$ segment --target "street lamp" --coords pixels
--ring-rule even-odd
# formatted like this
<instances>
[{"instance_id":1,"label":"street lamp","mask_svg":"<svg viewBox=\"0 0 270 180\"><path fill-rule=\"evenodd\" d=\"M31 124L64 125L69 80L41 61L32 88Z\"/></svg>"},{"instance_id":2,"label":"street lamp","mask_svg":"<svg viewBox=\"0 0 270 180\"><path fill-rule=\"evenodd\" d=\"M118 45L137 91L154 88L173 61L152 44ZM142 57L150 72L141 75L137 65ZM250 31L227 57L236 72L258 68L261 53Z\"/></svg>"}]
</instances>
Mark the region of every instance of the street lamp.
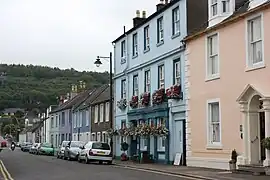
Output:
<instances>
[{"instance_id":1,"label":"street lamp","mask_svg":"<svg viewBox=\"0 0 270 180\"><path fill-rule=\"evenodd\" d=\"M110 79L109 85L110 83L110 112L109 117L110 115L110 120L113 121L113 88L112 86L113 82L112 69L112 53L111 51L109 57L97 56L97 58L95 62L93 63L98 67L102 64L101 59L108 60L109 60L110 65L110 69L109 74L110 74L110 78L109 81ZM112 147L112 143L113 143L111 138L111 145ZM111 124L111 129L112 127L113 122Z\"/></svg>"}]
</instances>

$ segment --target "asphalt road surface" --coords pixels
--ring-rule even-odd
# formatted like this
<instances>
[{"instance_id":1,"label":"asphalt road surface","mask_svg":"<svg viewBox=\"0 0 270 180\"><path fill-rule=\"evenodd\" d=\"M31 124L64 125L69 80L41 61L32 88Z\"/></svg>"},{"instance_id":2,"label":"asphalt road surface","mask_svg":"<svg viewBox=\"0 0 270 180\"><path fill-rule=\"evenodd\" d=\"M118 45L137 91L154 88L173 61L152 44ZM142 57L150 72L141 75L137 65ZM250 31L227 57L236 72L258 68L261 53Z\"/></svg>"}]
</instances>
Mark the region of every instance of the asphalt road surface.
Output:
<instances>
[{"instance_id":1,"label":"asphalt road surface","mask_svg":"<svg viewBox=\"0 0 270 180\"><path fill-rule=\"evenodd\" d=\"M158 174L151 172L140 171L131 169L128 169L111 165L85 164L74 161L68 161L55 158L57 157L47 156L42 156L32 155L28 153L17 150L13 151L5 150L0 153L0 159L11 176L13 180L84 180L88 179L97 180L148 180L152 179L159 180L187 180L189 179L178 177L172 176L164 174ZM9 180L8 178L5 180Z\"/></svg>"}]
</instances>

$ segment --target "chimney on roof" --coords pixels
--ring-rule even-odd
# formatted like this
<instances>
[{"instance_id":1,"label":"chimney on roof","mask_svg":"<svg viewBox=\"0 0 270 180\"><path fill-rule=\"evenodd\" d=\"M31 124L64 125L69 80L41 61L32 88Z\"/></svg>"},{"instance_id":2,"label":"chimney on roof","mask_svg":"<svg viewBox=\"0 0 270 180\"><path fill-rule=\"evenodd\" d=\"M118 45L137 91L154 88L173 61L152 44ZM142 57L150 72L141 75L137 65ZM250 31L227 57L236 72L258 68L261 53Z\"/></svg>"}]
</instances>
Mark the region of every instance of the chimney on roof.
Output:
<instances>
[{"instance_id":1,"label":"chimney on roof","mask_svg":"<svg viewBox=\"0 0 270 180\"><path fill-rule=\"evenodd\" d=\"M156 5L156 11L160 11L166 4L167 2L168 4L168 0L165 0L165 4L164 5L164 0L160 0L159 4Z\"/></svg>"},{"instance_id":2,"label":"chimney on roof","mask_svg":"<svg viewBox=\"0 0 270 180\"><path fill-rule=\"evenodd\" d=\"M133 18L133 27L135 27L142 23L146 18L146 11L142 11L142 18L140 15L140 10L136 10L136 16L137 17Z\"/></svg>"}]
</instances>

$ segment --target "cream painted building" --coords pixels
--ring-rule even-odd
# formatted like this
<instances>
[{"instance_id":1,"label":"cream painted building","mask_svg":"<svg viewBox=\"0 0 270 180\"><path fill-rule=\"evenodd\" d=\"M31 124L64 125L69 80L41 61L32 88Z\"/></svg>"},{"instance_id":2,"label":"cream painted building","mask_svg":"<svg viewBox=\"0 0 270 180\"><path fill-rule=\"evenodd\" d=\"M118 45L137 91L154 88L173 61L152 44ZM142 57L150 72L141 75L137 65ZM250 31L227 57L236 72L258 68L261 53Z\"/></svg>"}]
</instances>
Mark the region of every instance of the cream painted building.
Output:
<instances>
[{"instance_id":1,"label":"cream painted building","mask_svg":"<svg viewBox=\"0 0 270 180\"><path fill-rule=\"evenodd\" d=\"M239 155L237 159L237 164L261 164L265 166L270 166L270 152L261 146L261 140L266 137L270 137L270 52L265 48L270 46L270 24L270 3L265 0L255 0L244 4L242 0L232 0L228 6L222 6L221 0L217 0L213 5L209 0L209 27L185 38L187 48L186 52L185 69L188 89L187 90L187 166L193 166L226 169L228 169L232 150L235 149Z\"/></svg>"}]
</instances>

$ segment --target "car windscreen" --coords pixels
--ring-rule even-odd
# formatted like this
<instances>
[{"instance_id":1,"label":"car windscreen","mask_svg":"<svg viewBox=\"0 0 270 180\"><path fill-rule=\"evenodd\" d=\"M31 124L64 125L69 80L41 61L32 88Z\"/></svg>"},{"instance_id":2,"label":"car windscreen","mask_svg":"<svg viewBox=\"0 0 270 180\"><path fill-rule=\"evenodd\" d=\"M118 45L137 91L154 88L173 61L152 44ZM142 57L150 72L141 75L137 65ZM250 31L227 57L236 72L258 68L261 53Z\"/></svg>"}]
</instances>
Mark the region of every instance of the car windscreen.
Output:
<instances>
[{"instance_id":1,"label":"car windscreen","mask_svg":"<svg viewBox=\"0 0 270 180\"><path fill-rule=\"evenodd\" d=\"M53 145L49 143L46 143L42 144L42 147L46 147L51 148L52 146Z\"/></svg>"},{"instance_id":2,"label":"car windscreen","mask_svg":"<svg viewBox=\"0 0 270 180\"><path fill-rule=\"evenodd\" d=\"M109 144L105 143L96 142L92 144L92 149L109 150L110 150L110 148Z\"/></svg>"},{"instance_id":3,"label":"car windscreen","mask_svg":"<svg viewBox=\"0 0 270 180\"><path fill-rule=\"evenodd\" d=\"M72 141L70 145L70 147L79 147L84 145L84 143L79 141Z\"/></svg>"},{"instance_id":4,"label":"car windscreen","mask_svg":"<svg viewBox=\"0 0 270 180\"><path fill-rule=\"evenodd\" d=\"M69 141L63 141L62 143L62 147L64 147L68 145Z\"/></svg>"}]
</instances>

